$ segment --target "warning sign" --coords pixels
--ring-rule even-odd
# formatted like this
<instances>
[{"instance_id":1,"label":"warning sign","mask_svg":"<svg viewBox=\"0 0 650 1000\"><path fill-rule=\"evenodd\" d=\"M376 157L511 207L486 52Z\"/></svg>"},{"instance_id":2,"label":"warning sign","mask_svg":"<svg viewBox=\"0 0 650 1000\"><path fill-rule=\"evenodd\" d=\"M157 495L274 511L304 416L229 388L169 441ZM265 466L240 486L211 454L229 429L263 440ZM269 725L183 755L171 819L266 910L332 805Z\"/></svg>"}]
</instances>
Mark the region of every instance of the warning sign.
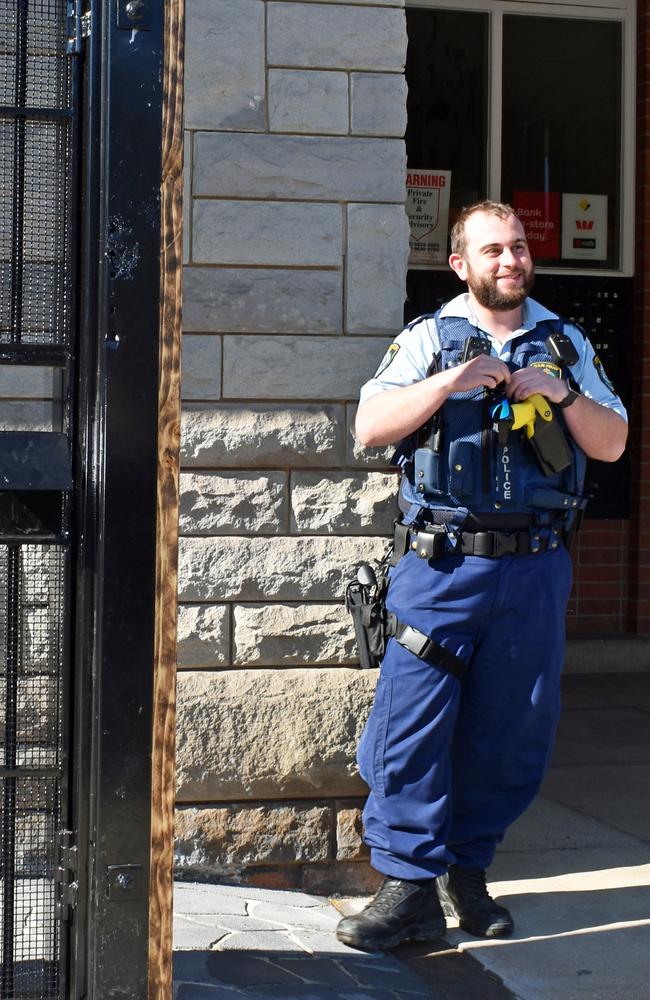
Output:
<instances>
[{"instance_id":1,"label":"warning sign","mask_svg":"<svg viewBox=\"0 0 650 1000\"><path fill-rule=\"evenodd\" d=\"M409 264L434 264L447 262L447 252L449 205L451 179L451 171L424 169L407 169L407 190L406 207L410 225L410 245Z\"/></svg>"}]
</instances>

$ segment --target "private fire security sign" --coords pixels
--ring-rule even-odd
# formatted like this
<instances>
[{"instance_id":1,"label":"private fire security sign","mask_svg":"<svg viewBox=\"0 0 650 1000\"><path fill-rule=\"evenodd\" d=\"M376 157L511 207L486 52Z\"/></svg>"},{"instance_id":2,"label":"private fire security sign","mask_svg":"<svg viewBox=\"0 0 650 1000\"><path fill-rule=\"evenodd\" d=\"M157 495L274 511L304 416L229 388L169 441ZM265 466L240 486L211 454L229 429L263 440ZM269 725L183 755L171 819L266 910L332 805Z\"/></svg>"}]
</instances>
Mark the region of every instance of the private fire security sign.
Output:
<instances>
[{"instance_id":1,"label":"private fire security sign","mask_svg":"<svg viewBox=\"0 0 650 1000\"><path fill-rule=\"evenodd\" d=\"M410 247L409 264L434 264L447 262L447 252L449 202L451 179L451 171L408 168L407 173L407 190L406 207L410 225Z\"/></svg>"}]
</instances>

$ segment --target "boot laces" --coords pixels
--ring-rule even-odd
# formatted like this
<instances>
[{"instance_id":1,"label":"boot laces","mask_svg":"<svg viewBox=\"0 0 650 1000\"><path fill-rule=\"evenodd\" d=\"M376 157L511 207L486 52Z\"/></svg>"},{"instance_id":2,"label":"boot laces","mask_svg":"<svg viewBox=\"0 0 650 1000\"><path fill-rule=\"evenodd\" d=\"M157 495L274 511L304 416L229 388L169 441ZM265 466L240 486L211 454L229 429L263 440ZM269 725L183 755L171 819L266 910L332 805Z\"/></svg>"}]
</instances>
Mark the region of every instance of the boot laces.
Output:
<instances>
[{"instance_id":1,"label":"boot laces","mask_svg":"<svg viewBox=\"0 0 650 1000\"><path fill-rule=\"evenodd\" d=\"M485 870L475 869L464 869L454 866L453 879L455 885L460 892L469 899L476 900L492 900L487 889L486 874Z\"/></svg>"},{"instance_id":2,"label":"boot laces","mask_svg":"<svg viewBox=\"0 0 650 1000\"><path fill-rule=\"evenodd\" d=\"M386 880L375 896L367 906L379 912L392 910L395 905L401 901L408 892L410 886L403 881L397 880Z\"/></svg>"}]
</instances>

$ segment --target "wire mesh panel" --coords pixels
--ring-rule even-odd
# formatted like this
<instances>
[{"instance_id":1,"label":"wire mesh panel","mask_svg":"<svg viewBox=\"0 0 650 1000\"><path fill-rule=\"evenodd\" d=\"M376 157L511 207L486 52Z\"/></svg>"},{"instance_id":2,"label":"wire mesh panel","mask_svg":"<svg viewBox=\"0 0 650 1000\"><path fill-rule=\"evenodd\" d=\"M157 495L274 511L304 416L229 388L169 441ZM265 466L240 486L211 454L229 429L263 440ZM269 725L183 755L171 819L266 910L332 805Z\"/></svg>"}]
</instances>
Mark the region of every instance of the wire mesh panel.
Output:
<instances>
[{"instance_id":1,"label":"wire mesh panel","mask_svg":"<svg viewBox=\"0 0 650 1000\"><path fill-rule=\"evenodd\" d=\"M69 342L71 284L69 251L72 214L72 127L70 60L66 53L66 0L0 0L0 344L64 345Z\"/></svg>"},{"instance_id":2,"label":"wire mesh panel","mask_svg":"<svg viewBox=\"0 0 650 1000\"><path fill-rule=\"evenodd\" d=\"M2 838L0 844L0 994L1 1000L56 1000L60 995L60 925L56 917L61 892L57 877L60 862L61 794L63 745L62 738L63 644L66 549L55 545L0 545L0 703L4 708L0 722L0 818Z\"/></svg>"}]
</instances>

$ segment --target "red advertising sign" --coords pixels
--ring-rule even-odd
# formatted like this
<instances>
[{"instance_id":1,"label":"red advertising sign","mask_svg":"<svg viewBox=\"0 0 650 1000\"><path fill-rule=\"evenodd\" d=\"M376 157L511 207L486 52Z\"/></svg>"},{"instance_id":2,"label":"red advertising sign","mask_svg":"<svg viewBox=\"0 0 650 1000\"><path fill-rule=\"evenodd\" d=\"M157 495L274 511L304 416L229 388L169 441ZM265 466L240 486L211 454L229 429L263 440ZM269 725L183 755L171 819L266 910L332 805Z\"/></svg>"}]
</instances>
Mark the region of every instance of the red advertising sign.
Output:
<instances>
[{"instance_id":1,"label":"red advertising sign","mask_svg":"<svg viewBox=\"0 0 650 1000\"><path fill-rule=\"evenodd\" d=\"M523 226L533 259L560 258L560 196L559 192L527 191L515 191L513 195L513 207Z\"/></svg>"}]
</instances>

